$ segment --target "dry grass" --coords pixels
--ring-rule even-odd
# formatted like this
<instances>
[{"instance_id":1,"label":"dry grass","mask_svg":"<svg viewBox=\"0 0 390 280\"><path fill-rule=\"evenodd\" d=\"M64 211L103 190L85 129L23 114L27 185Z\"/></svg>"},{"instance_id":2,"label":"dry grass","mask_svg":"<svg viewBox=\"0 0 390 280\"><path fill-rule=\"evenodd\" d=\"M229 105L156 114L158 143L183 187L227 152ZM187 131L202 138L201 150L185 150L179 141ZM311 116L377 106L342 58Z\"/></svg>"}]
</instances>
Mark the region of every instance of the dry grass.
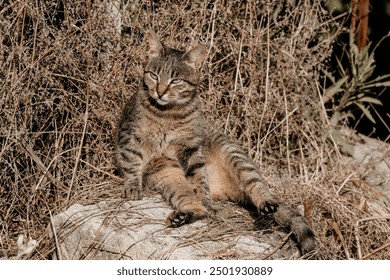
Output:
<instances>
[{"instance_id":1,"label":"dry grass","mask_svg":"<svg viewBox=\"0 0 390 280\"><path fill-rule=\"evenodd\" d=\"M124 102L137 87L144 60L143 32L152 27L169 45L183 49L201 42L210 44L202 90L206 117L239 141L251 155L277 193L292 205L306 205L306 215L316 231L320 247L320 257L328 259L363 258L382 259L389 258L389 208L379 201L374 207L366 202L375 199L375 194L361 187L361 177L341 164L339 151L329 132L330 126L321 99L320 70L331 53L331 38L326 38L332 22L316 0L285 1L284 6L277 1L262 1L270 4L259 4L255 0L218 2L198 1L131 1L128 11L121 11L124 25L128 26L126 36L118 36L113 20L108 19L107 9L97 0L91 7L88 1L39 1L23 0L0 5L0 257L16 256L16 237L21 234L40 241L40 245L30 258L46 259L55 247L55 241L49 239L45 230L50 220L50 213L58 213L73 203L91 204L109 197L119 196L121 180L115 176L112 155L115 125ZM64 13L58 12L58 8L64 8Z\"/></svg>"}]
</instances>

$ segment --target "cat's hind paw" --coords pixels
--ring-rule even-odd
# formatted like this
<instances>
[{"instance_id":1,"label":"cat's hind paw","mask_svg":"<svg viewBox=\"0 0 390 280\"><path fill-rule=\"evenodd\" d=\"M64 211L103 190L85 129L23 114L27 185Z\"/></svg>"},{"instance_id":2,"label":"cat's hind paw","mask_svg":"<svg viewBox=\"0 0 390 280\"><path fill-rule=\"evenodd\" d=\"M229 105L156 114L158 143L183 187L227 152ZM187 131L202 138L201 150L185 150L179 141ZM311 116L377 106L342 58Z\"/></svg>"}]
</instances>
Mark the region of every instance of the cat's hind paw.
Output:
<instances>
[{"instance_id":1,"label":"cat's hind paw","mask_svg":"<svg viewBox=\"0 0 390 280\"><path fill-rule=\"evenodd\" d=\"M278 207L278 203L275 201L266 201L263 207L258 207L258 209L259 213L263 216L269 214L271 214L277 211Z\"/></svg>"},{"instance_id":2,"label":"cat's hind paw","mask_svg":"<svg viewBox=\"0 0 390 280\"><path fill-rule=\"evenodd\" d=\"M176 211L174 211L168 215L166 222L169 227L179 227L187 223L191 220L192 216L192 214L188 212Z\"/></svg>"}]
</instances>

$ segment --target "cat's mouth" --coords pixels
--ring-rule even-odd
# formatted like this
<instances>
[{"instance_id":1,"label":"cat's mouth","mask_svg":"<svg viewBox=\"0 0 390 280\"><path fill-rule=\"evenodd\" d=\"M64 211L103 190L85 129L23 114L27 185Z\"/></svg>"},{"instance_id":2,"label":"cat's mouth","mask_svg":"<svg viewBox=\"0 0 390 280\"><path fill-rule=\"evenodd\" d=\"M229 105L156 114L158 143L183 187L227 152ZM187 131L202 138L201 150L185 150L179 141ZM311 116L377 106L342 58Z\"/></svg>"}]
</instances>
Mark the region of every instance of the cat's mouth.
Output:
<instances>
[{"instance_id":1,"label":"cat's mouth","mask_svg":"<svg viewBox=\"0 0 390 280\"><path fill-rule=\"evenodd\" d=\"M154 107L161 111L169 110L173 108L174 106L172 103L166 100L163 100L158 97L157 98L154 96L149 96L148 99L149 103Z\"/></svg>"},{"instance_id":2,"label":"cat's mouth","mask_svg":"<svg viewBox=\"0 0 390 280\"><path fill-rule=\"evenodd\" d=\"M152 97L158 104L163 106L169 104L167 103L171 103L170 102L167 96L165 95L159 96L155 91L152 95Z\"/></svg>"},{"instance_id":3,"label":"cat's mouth","mask_svg":"<svg viewBox=\"0 0 390 280\"><path fill-rule=\"evenodd\" d=\"M170 102L168 101L160 98L156 98L158 99L155 99L158 104L162 105L166 105Z\"/></svg>"}]
</instances>

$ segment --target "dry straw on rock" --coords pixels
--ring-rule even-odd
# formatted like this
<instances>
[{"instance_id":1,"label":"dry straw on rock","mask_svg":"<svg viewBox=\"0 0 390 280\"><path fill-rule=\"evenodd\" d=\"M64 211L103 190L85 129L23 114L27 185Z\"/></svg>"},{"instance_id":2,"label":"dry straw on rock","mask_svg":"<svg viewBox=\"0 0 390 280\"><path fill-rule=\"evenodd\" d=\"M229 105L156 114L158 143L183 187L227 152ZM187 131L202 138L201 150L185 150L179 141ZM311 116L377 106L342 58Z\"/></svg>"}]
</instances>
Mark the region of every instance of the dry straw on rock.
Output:
<instances>
[{"instance_id":1,"label":"dry straw on rock","mask_svg":"<svg viewBox=\"0 0 390 280\"><path fill-rule=\"evenodd\" d=\"M55 249L55 242L48 237L46 229L50 222L50 213L58 213L74 203L91 204L107 198L119 197L122 180L115 175L112 154L116 123L125 100L136 90L145 60L144 31L153 28L168 45L183 49L203 42L210 46L204 69L204 78L201 89L205 115L213 123L240 142L257 164L276 193L296 208L304 206L306 216L316 232L320 246L319 257L329 259L362 258L389 258L389 210L381 201L372 208L373 193L361 187L364 183L359 175L342 165L336 143L330 135L330 126L322 101L321 69L331 54L332 38L329 31L336 25L317 0L287 1L129 1L125 9L116 9L105 1L26 1L6 1L0 4L0 171L0 257L11 257L17 254L17 237L21 234L38 241L39 245L29 258L46 260ZM124 33L120 35L117 28L122 25Z\"/></svg>"}]
</instances>

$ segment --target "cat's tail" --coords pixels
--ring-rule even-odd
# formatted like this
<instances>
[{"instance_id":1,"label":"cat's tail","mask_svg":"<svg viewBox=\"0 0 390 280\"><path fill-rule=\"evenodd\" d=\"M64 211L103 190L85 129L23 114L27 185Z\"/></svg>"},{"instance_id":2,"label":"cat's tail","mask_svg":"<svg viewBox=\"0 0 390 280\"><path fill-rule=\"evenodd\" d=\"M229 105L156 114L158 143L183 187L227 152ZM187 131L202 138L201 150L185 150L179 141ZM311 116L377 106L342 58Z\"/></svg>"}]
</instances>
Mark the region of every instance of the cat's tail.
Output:
<instances>
[{"instance_id":1,"label":"cat's tail","mask_svg":"<svg viewBox=\"0 0 390 280\"><path fill-rule=\"evenodd\" d=\"M299 213L283 203L280 203L277 211L273 213L273 217L276 222L287 230L292 232L295 237L302 256L309 257L313 256L316 252L317 246L314 233L304 217L299 214Z\"/></svg>"}]
</instances>

